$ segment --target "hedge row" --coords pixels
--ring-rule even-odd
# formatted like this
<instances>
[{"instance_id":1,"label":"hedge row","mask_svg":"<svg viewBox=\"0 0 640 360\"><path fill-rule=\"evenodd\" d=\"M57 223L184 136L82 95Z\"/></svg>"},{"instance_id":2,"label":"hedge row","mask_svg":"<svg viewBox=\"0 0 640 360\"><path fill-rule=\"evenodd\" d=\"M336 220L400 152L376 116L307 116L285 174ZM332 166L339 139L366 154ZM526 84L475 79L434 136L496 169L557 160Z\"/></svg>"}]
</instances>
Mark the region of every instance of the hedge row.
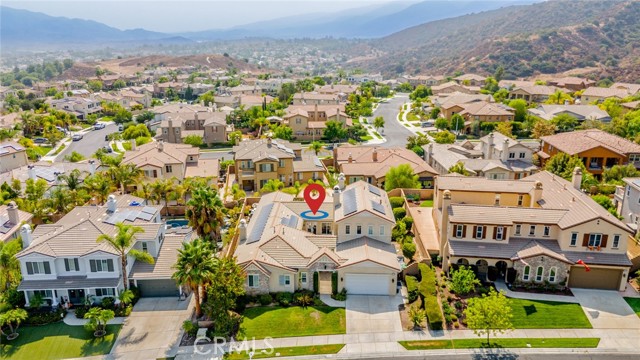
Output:
<instances>
[{"instance_id":1,"label":"hedge row","mask_svg":"<svg viewBox=\"0 0 640 360\"><path fill-rule=\"evenodd\" d=\"M399 220L405 217L406 215L406 210L402 207L395 207L397 208L393 208L393 213L396 220Z\"/></svg>"},{"instance_id":2,"label":"hedge row","mask_svg":"<svg viewBox=\"0 0 640 360\"><path fill-rule=\"evenodd\" d=\"M442 314L440 308L437 297L436 282L436 276L435 271L432 267L422 263L418 265L421 275L421 280L418 289L421 297L422 297L428 321L432 330L442 330L443 324Z\"/></svg>"},{"instance_id":3,"label":"hedge row","mask_svg":"<svg viewBox=\"0 0 640 360\"><path fill-rule=\"evenodd\" d=\"M393 208L403 207L404 205L404 198L402 197L389 197L389 200L392 207Z\"/></svg>"},{"instance_id":4,"label":"hedge row","mask_svg":"<svg viewBox=\"0 0 640 360\"><path fill-rule=\"evenodd\" d=\"M408 294L408 299L409 303L412 303L417 300L419 294L418 289L418 280L413 276L406 276L405 278Z\"/></svg>"}]
</instances>

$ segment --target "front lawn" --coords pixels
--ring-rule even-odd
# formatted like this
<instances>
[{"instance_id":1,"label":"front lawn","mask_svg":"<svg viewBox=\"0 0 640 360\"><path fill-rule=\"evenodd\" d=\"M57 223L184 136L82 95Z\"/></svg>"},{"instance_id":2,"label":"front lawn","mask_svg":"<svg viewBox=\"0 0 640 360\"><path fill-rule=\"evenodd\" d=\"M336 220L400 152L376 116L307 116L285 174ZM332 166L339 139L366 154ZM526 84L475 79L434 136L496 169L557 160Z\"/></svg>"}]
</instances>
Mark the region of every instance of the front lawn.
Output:
<instances>
[{"instance_id":1,"label":"front lawn","mask_svg":"<svg viewBox=\"0 0 640 360\"><path fill-rule=\"evenodd\" d=\"M587 348L595 348L599 345L600 338L498 338L496 339L491 339L491 348ZM465 349L488 348L484 338L476 339L433 340L419 341L401 341L399 342L406 350L421 350L444 349Z\"/></svg>"},{"instance_id":2,"label":"front lawn","mask_svg":"<svg viewBox=\"0 0 640 360\"><path fill-rule=\"evenodd\" d=\"M420 203L420 207L433 207L433 200L425 200Z\"/></svg>"},{"instance_id":3,"label":"front lawn","mask_svg":"<svg viewBox=\"0 0 640 360\"><path fill-rule=\"evenodd\" d=\"M638 316L640 316L640 298L635 298L625 297L624 299Z\"/></svg>"},{"instance_id":4,"label":"front lawn","mask_svg":"<svg viewBox=\"0 0 640 360\"><path fill-rule=\"evenodd\" d=\"M343 344L334 344L332 345L302 346L290 347L274 348L271 353L264 353L260 350L256 350L253 359L296 356L312 355L335 354L339 352L345 345ZM243 352L241 353L229 353L226 358L229 360L237 360L250 359L247 353Z\"/></svg>"},{"instance_id":5,"label":"front lawn","mask_svg":"<svg viewBox=\"0 0 640 360\"><path fill-rule=\"evenodd\" d=\"M258 307L248 308L243 312L244 318L242 325L246 337L260 339L267 337L277 338L278 337L288 337L321 335L342 334L346 333L346 321L344 308L336 308L325 306L301 308L296 306L287 308L277 307Z\"/></svg>"},{"instance_id":6,"label":"front lawn","mask_svg":"<svg viewBox=\"0 0 640 360\"><path fill-rule=\"evenodd\" d=\"M534 301L530 300L509 298L510 304L513 310L513 316L512 321L514 328L527 329L573 328L592 328L591 324L584 313L580 305L576 303L570 303L543 301Z\"/></svg>"},{"instance_id":7,"label":"front lawn","mask_svg":"<svg viewBox=\"0 0 640 360\"><path fill-rule=\"evenodd\" d=\"M1 348L0 359L24 360L41 359L54 359L71 358L101 355L109 353L117 337L121 325L107 325L107 335L99 340L94 338L92 332L88 331L82 326L70 326L61 322L42 326L24 326L19 328L19 338L9 342L3 337Z\"/></svg>"}]
</instances>

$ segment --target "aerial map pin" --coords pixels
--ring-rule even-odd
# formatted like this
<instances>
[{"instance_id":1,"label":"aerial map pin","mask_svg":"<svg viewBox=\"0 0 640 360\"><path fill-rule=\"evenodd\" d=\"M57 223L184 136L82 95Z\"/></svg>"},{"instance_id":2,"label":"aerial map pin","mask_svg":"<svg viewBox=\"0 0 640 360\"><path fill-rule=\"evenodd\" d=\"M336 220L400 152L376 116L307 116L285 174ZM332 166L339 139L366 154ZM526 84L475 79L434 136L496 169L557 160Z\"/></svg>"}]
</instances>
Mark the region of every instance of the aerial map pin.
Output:
<instances>
[{"instance_id":1,"label":"aerial map pin","mask_svg":"<svg viewBox=\"0 0 640 360\"><path fill-rule=\"evenodd\" d=\"M304 195L304 199L307 204L314 215L316 214L323 202L326 196L326 192L324 187L318 184L313 183L305 187L303 195Z\"/></svg>"}]
</instances>

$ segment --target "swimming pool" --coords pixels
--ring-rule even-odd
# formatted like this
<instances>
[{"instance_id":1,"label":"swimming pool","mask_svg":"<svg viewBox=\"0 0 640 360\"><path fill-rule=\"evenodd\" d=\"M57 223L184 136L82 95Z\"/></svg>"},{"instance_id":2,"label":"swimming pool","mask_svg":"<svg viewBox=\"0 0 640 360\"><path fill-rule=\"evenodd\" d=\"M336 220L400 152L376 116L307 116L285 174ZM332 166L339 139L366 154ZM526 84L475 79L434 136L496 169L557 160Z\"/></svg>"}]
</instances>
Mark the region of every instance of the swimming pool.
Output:
<instances>
[{"instance_id":1,"label":"swimming pool","mask_svg":"<svg viewBox=\"0 0 640 360\"><path fill-rule=\"evenodd\" d=\"M166 223L169 227L180 227L188 225L188 220L186 219L170 219L172 220L167 220Z\"/></svg>"}]
</instances>

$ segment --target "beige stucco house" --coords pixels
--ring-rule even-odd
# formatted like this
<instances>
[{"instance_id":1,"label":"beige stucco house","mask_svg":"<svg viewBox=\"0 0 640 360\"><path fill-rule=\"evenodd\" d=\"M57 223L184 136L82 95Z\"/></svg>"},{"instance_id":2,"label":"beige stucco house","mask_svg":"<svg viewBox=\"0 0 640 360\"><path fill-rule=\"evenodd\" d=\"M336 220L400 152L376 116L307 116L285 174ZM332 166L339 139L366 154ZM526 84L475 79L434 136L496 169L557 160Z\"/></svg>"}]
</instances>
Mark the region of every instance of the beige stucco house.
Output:
<instances>
[{"instance_id":1,"label":"beige stucco house","mask_svg":"<svg viewBox=\"0 0 640 360\"><path fill-rule=\"evenodd\" d=\"M15 169L28 165L28 159L26 149L20 145L14 142L4 142L0 144L0 173L8 172Z\"/></svg>"}]
</instances>

